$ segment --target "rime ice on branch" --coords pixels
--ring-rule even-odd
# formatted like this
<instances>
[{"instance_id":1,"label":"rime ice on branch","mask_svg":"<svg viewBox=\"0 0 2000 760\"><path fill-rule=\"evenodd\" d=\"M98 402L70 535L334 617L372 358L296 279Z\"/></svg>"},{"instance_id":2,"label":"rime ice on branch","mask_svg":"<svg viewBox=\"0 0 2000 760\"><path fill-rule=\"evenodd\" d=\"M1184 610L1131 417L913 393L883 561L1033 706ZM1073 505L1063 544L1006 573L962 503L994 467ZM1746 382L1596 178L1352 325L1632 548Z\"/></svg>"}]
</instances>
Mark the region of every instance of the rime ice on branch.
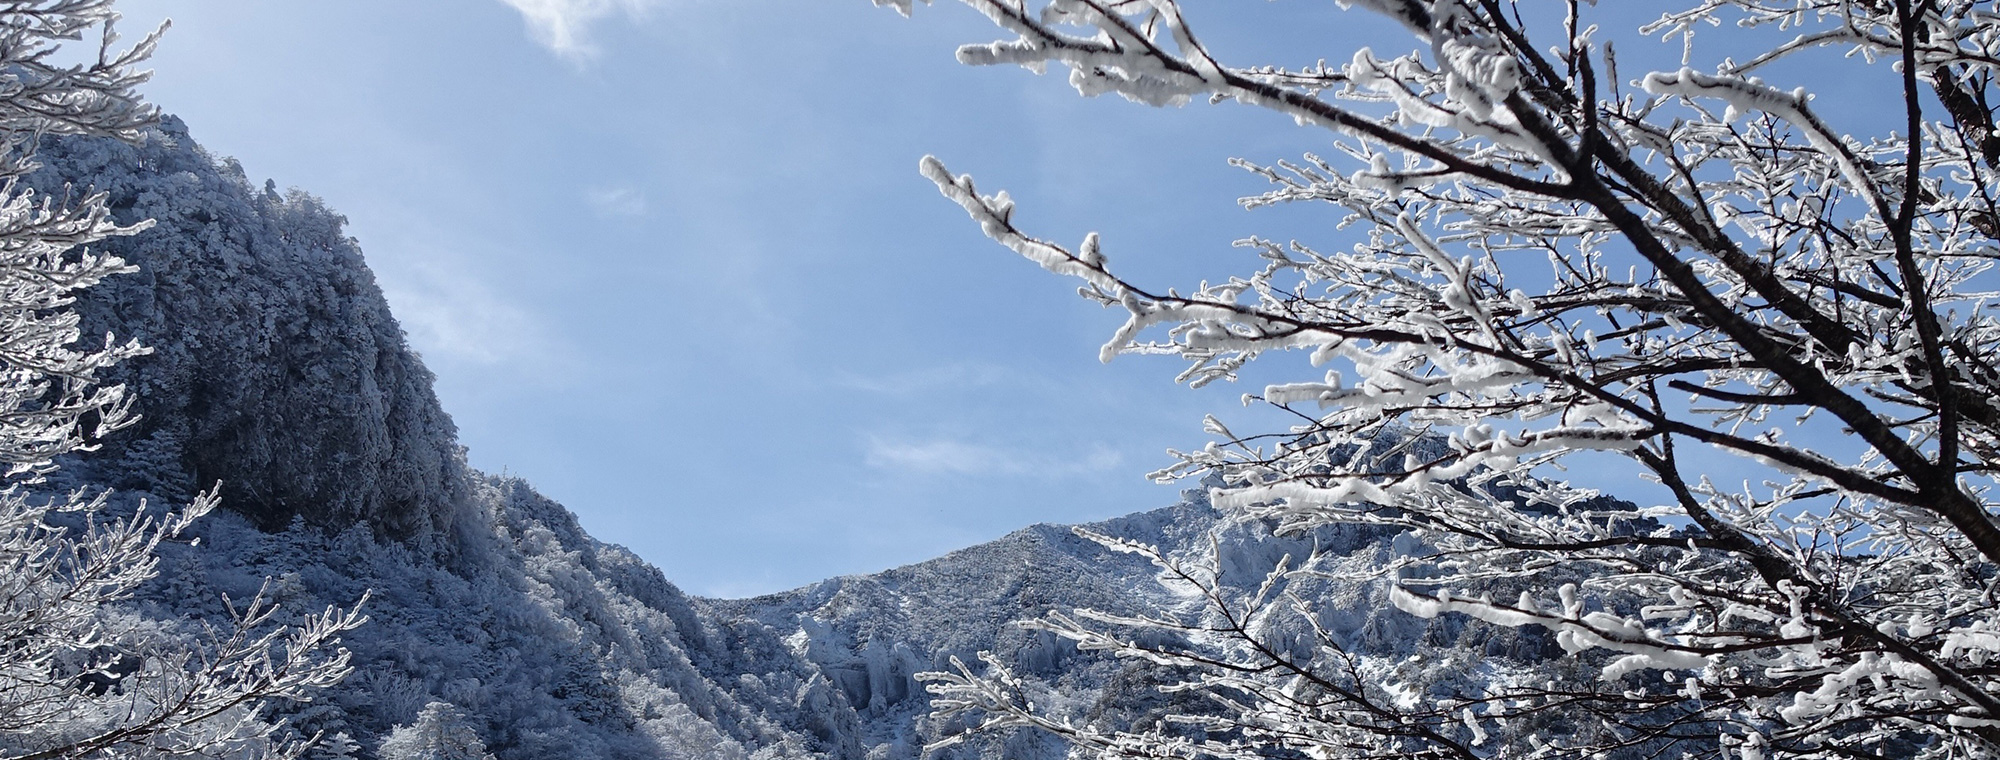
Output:
<instances>
[{"instance_id":1,"label":"rime ice on branch","mask_svg":"<svg viewBox=\"0 0 2000 760\"><path fill-rule=\"evenodd\" d=\"M1999 216L2000 3L1981 1L1701 0L1614 38L1608 8L1499 0L1353 0L1343 12L1384 14L1411 33L1411 53L1329 49L1314 68L1226 64L1204 47L1174 0L965 0L1014 37L959 49L961 62L1064 69L1081 95L1113 93L1150 106L1233 101L1321 131L1335 151L1267 165L1238 160L1273 186L1244 205L1319 202L1346 236L1330 241L1242 239L1262 268L1179 293L1121 278L1092 235L1074 250L1031 235L1005 192L989 196L929 157L922 172L1000 243L1129 315L1103 353L1174 354L1187 361L1183 382L1225 381L1266 351L1306 351L1326 375L1245 396L1298 414L1295 428L1221 437L1158 475L1218 474L1216 503L1289 532L1337 522L1390 527L1418 540L1385 570L1402 611L1548 629L1589 676L1503 672L1470 692L1436 694L1361 677L1372 665L1324 635L1309 656L1269 647L1262 637L1281 619L1308 639L1317 631L1308 600L1284 600L1285 579L1313 573L1314 557L1281 568L1262 592L1240 599L1202 572L1159 557L1164 573L1199 590L1204 609L1139 620L1078 613L1032 623L1087 646L1185 668L1173 691L1206 694L1206 706L1130 732L1086 724L1029 703L1001 666L933 675L939 709L978 728L1039 725L1097 756L1336 757L1854 756L1989 757L2000 738L1999 534L1992 489L2000 452L2000 331L1993 300ZM1788 59L1810 60L1825 81L1881 83L1868 97L1893 113L1887 124L1830 122L1806 90L1759 79ZM1563 481L1559 465L1578 452L1606 452L1662 486L1658 504L1621 503ZM1670 71L1621 70L1617 51L1664 41L1687 64ZM1709 478L1719 455L1741 486ZM1706 37L1711 24L1738 27L1725 40Z\"/></svg>"},{"instance_id":2,"label":"rime ice on branch","mask_svg":"<svg viewBox=\"0 0 2000 760\"><path fill-rule=\"evenodd\" d=\"M7 471L0 495L0 756L16 760L166 756L299 757L310 745L267 719L263 708L273 699L304 699L350 672L337 638L364 621L357 611L330 609L289 626L273 622L276 607L261 594L231 607L234 627L177 633L117 608L157 571L156 549L215 506L211 494L172 514L107 515L103 492L50 495L44 479L61 455L92 450L96 441L134 421L123 386L98 384L98 373L147 349L111 336L81 345L73 294L130 269L120 260L85 247L109 236L133 234L151 224L117 225L102 194L38 195L19 181L33 169L37 141L49 134L93 135L135 140L157 114L134 90L148 75L133 69L151 53L158 31L121 52L109 0L28 0L0 4L0 247L0 461ZM99 41L96 57L71 66L56 62L57 46L89 36Z\"/></svg>"}]
</instances>

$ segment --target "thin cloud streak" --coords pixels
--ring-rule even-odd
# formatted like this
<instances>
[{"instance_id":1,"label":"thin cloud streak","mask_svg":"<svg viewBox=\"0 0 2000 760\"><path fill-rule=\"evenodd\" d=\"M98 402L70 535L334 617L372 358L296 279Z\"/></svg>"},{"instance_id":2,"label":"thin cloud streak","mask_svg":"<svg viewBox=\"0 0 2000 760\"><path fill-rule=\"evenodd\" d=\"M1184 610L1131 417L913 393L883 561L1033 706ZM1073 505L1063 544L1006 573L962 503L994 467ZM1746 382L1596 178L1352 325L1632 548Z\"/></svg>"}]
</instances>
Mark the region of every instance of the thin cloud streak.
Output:
<instances>
[{"instance_id":1,"label":"thin cloud streak","mask_svg":"<svg viewBox=\"0 0 2000 760\"><path fill-rule=\"evenodd\" d=\"M593 189L586 192L586 200L595 213L600 217L608 218L621 217L642 217L647 215L649 208L644 193L632 187L619 186Z\"/></svg>"},{"instance_id":2,"label":"thin cloud streak","mask_svg":"<svg viewBox=\"0 0 2000 760\"><path fill-rule=\"evenodd\" d=\"M633 20L643 19L658 0L500 0L521 13L534 40L571 63L580 65L593 59L598 51L588 38L593 25L612 16L621 14Z\"/></svg>"},{"instance_id":3,"label":"thin cloud streak","mask_svg":"<svg viewBox=\"0 0 2000 760\"><path fill-rule=\"evenodd\" d=\"M1116 469L1123 461L1123 454L1100 443L1092 445L1088 451L1065 456L1055 452L1017 450L952 439L902 440L871 435L867 442L864 462L870 467L898 472L952 475L1030 477L1053 479L1087 475Z\"/></svg>"},{"instance_id":4,"label":"thin cloud streak","mask_svg":"<svg viewBox=\"0 0 2000 760\"><path fill-rule=\"evenodd\" d=\"M553 350L547 331L534 316L515 305L463 269L438 262L428 262L398 268L382 278L384 291L412 344L427 357L487 367L505 364L514 366L551 364Z\"/></svg>"}]
</instances>

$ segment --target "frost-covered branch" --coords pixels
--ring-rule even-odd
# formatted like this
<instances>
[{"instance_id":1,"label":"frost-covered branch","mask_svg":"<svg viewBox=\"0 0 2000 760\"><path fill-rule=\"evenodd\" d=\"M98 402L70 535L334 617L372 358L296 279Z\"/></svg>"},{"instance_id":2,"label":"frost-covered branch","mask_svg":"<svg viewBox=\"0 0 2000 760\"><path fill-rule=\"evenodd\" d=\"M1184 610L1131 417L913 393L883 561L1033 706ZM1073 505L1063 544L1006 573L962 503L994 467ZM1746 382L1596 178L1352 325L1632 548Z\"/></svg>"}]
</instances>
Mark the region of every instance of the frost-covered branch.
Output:
<instances>
[{"instance_id":1,"label":"frost-covered branch","mask_svg":"<svg viewBox=\"0 0 2000 760\"><path fill-rule=\"evenodd\" d=\"M134 422L132 400L121 386L99 384L99 373L148 349L109 335L83 343L73 302L77 292L133 267L87 247L107 237L144 231L152 223L117 224L102 193L37 194L18 181L35 167L33 152L46 134L81 134L136 140L158 114L133 90L148 74L135 68L151 53L159 32L121 49L109 0L22 0L0 3L0 458L7 482L0 492L0 757L18 760L191 756L297 758L311 746L264 712L274 700L307 700L351 671L338 637L365 622L358 608L330 609L289 626L276 622L277 607L262 592L235 612L227 629L184 630L141 619L124 607L159 568L155 551L217 505L213 491L182 510L163 513L140 506L136 514L113 515L106 493L51 493L46 479L59 457L93 450L98 440ZM93 36L98 43L95 59L73 64L58 63L59 45Z\"/></svg>"},{"instance_id":2,"label":"frost-covered branch","mask_svg":"<svg viewBox=\"0 0 2000 760\"><path fill-rule=\"evenodd\" d=\"M1201 44L1194 20L1173 0L967 0L1013 38L959 49L962 62L1064 68L1081 95L1113 93L1150 106L1235 102L1323 132L1333 149L1271 164L1236 162L1273 186L1244 205L1309 202L1329 210L1331 241L1244 239L1255 268L1184 292L1131 282L1109 263L1096 233L1074 251L1026 232L1008 194L985 195L929 157L922 170L994 239L1056 274L1082 279L1082 294L1127 314L1101 353L1178 355L1191 386L1236 379L1239 369L1269 352L1303 351L1325 372L1245 394L1301 420L1289 429L1238 435L1213 422L1217 443L1184 453L1160 477L1213 473L1216 505L1286 533L1350 523L1402 530L1428 550L1398 565L1397 609L1551 632L1594 675L1513 692L1521 715L1559 711L1590 726L1568 745L1531 732L1513 736L1507 756L1587 756L1602 752L1825 756L1983 756L2000 737L2000 639L1991 580L2000 572L1993 475L2000 462L2000 325L1994 313L2000 237L2000 10L1992 0L1693 0L1619 37L1602 10L1488 0L1395 0L1346 4L1388 17L1411 33L1411 53L1390 57L1374 46L1330 51L1311 69L1224 61ZM1174 688L1213 695L1233 721L1296 698L1276 685L1347 656L1328 649L1253 666L1227 656L1143 654L1130 628L1233 640L1227 628L1078 614L1036 623L1082 645L1207 673ZM999 688L972 702L1013 722L1061 732L1098 752L1252 753L1260 740L1310 753L1457 753L1452 740L1405 733L1387 744L1301 738L1355 723L1315 705L1266 736L1189 715L1208 739L1047 725ZM1890 119L1838 124L1814 106L1811 81L1769 82L1776 61L1807 56L1832 79L1838 67L1894 66L1898 86L1873 95ZM1560 468L1582 451L1611 456L1665 488L1659 503L1624 503L1562 480ZM1634 71L1629 51L1651 39L1670 41L1680 62L1666 71ZM1413 712L1433 719L1484 694L1418 698ZM969 667L945 682L969 695L989 684ZM1376 699L1356 691L1333 701L1358 710ZM1212 616L1237 602L1206 596Z\"/></svg>"}]
</instances>

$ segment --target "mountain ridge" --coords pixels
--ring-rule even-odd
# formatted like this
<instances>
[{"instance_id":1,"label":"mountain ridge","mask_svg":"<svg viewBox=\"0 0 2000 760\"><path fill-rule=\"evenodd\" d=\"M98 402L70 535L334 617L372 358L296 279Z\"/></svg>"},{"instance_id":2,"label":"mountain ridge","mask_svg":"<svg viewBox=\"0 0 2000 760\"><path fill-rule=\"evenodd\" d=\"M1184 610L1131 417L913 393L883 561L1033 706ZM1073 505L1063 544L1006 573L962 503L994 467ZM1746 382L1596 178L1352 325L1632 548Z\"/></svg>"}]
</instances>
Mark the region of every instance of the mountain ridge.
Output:
<instances>
[{"instance_id":1,"label":"mountain ridge","mask_svg":"<svg viewBox=\"0 0 2000 760\"><path fill-rule=\"evenodd\" d=\"M1141 663L1118 661L1009 623L1079 606L1126 614L1162 610L1199 615L1197 607L1155 581L1156 567L1054 525L1040 524L927 561L742 600L691 597L628 549L592 538L572 514L522 480L479 473L466 464L454 430L340 216L306 193L251 185L239 165L201 150L179 120L168 118L140 145L77 137L45 140L36 185L48 193L89 186L109 194L121 222L158 219L153 229L101 245L141 268L78 296L86 332L136 337L155 348L110 376L136 392L144 422L65 464L47 488L112 488L114 515L178 504L220 479L225 507L191 530L198 543L163 546L161 573L131 605L165 636L198 642L202 624L227 621L229 599L265 593L296 614L352 604L368 592L371 622L346 639L357 671L315 700L273 707L298 735L334 737L308 757L397 759L381 741L437 701L450 703L497 758L815 758L906 760L961 727L931 720L917 675L994 652L1058 702L1095 721L1146 721L1169 701L1153 689L1166 676ZM1253 589L1280 557L1325 556L1363 569L1399 550L1380 530L1335 527L1288 537L1217 513L1199 486L1170 506L1089 524L1095 531L1158 546L1178 561L1213 561L1225 586ZM1462 624L1386 614L1385 580L1314 591L1343 632L1389 660L1428 639L1472 636ZM942 757L1059 758L1067 752L1053 737L1026 732L957 744Z\"/></svg>"}]
</instances>

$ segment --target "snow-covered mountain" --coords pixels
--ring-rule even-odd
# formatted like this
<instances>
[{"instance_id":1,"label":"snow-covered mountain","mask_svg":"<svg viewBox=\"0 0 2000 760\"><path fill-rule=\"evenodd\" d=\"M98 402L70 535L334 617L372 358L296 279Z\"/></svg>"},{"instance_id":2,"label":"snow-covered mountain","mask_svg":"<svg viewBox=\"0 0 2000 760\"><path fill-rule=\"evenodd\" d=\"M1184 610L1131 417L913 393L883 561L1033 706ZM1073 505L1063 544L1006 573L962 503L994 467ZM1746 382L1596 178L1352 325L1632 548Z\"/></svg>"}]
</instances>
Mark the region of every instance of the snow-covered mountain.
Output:
<instances>
[{"instance_id":1,"label":"snow-covered mountain","mask_svg":"<svg viewBox=\"0 0 2000 760\"><path fill-rule=\"evenodd\" d=\"M368 598L369 624L347 640L358 672L317 701L282 708L296 730L333 737L316 751L322 757L374 757L392 728L412 723L435 701L458 709L428 714L466 723L499 758L917 757L923 744L952 729L929 722L916 674L993 650L1041 682L1049 697L1087 720L1140 721L1164 704L1148 666L1109 660L1007 624L1055 608L1136 612L1185 604L1153 581L1154 568L1053 526L1039 526L916 565L742 601L691 598L626 549L590 538L570 513L520 480L485 476L466 467L451 424L339 216L306 194L250 184L239 165L207 154L170 118L141 146L81 138L50 139L35 184L56 191L66 182L107 192L121 221L156 218L155 228L105 246L142 268L84 293L85 333L135 336L156 349L115 376L136 390L145 421L64 467L55 485L116 487L119 510L181 501L220 480L227 510L203 519L197 545L166 546L164 571L136 606L141 614L184 629L227 615L224 597L246 599L269 577L272 595L298 614ZM1386 536L1351 528L1277 539L1261 527L1224 520L1195 488L1179 504L1094 525L1096 531L1158 545L1177 557L1213 556L1228 583L1253 587L1280 556L1317 553L1333 565L1376 566L1398 547ZM1533 635L1387 613L1380 581L1313 588L1325 619L1353 648L1392 660L1424 645L1501 658L1540 658L1551 645ZM1062 757L1062 749L1047 738L1026 734L958 745L951 756Z\"/></svg>"}]
</instances>

